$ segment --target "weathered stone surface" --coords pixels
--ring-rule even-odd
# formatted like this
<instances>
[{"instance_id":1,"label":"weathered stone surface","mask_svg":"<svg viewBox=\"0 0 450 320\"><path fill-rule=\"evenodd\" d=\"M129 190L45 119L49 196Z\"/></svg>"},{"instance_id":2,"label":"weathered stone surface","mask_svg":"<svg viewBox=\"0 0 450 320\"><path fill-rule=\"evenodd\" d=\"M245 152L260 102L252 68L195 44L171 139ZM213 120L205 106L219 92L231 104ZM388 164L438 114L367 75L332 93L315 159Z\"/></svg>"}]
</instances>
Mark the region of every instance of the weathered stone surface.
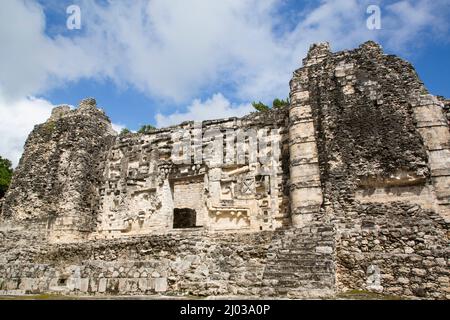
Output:
<instances>
[{"instance_id":1,"label":"weathered stone surface","mask_svg":"<svg viewBox=\"0 0 450 320\"><path fill-rule=\"evenodd\" d=\"M83 232L93 232L99 199L98 189L102 179L101 164L103 155L115 137L110 121L102 111L96 108L95 99L86 99L81 102L78 109L72 110L66 106L55 108L49 120L43 124L36 126L26 142L24 154L16 170L2 210L3 217L21 221L26 220L33 220L46 221L55 231L55 235L62 232L64 237L80 236Z\"/></svg>"},{"instance_id":2,"label":"weathered stone surface","mask_svg":"<svg viewBox=\"0 0 450 320\"><path fill-rule=\"evenodd\" d=\"M200 125L190 122L144 134L117 135L113 132L108 118L97 108L93 99L85 99L75 111L66 106L56 108L47 122L36 127L30 135L10 189L1 208L0 233L0 292L67 292L81 294L253 295L275 297L317 297L351 289L441 299L449 299L449 269L450 167L449 100L429 94L410 64L394 56L385 55L377 43L367 42L354 50L332 53L328 44L313 45L299 70L295 71L291 83L290 106L240 118L205 121ZM189 139L192 151L179 144L180 139ZM211 151L204 160L198 152Z\"/></svg>"}]
</instances>

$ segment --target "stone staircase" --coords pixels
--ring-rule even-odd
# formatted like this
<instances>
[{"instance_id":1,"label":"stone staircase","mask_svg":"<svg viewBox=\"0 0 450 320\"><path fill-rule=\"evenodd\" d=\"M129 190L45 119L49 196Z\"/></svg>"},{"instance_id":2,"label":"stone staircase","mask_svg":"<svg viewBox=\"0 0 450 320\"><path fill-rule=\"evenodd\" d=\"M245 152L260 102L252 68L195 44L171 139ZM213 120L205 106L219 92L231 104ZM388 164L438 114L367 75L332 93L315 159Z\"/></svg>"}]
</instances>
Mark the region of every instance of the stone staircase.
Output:
<instances>
[{"instance_id":1,"label":"stone staircase","mask_svg":"<svg viewBox=\"0 0 450 320\"><path fill-rule=\"evenodd\" d=\"M302 228L285 228L276 231L267 255L267 264L264 271L262 282L262 288L261 293L266 296L272 296L294 298L300 298L307 297L311 298L332 295L335 289L335 264L334 260L335 248L334 228L332 224L315 223Z\"/></svg>"}]
</instances>

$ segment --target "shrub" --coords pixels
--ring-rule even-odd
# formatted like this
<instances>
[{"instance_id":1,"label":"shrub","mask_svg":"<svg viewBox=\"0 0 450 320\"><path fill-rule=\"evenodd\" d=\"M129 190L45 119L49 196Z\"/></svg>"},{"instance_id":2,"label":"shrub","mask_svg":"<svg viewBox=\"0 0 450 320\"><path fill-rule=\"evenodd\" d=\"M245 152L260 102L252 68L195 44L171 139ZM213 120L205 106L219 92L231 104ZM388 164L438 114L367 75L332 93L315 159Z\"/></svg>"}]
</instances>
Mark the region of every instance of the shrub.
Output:
<instances>
[{"instance_id":1,"label":"shrub","mask_svg":"<svg viewBox=\"0 0 450 320\"><path fill-rule=\"evenodd\" d=\"M128 129L126 128L125 128L121 130L120 135L123 136L121 135L126 135L132 132Z\"/></svg>"},{"instance_id":2,"label":"shrub","mask_svg":"<svg viewBox=\"0 0 450 320\"><path fill-rule=\"evenodd\" d=\"M266 105L261 102L255 103L257 102L253 102L252 105L257 111L264 112L270 110L270 107Z\"/></svg>"},{"instance_id":3,"label":"shrub","mask_svg":"<svg viewBox=\"0 0 450 320\"><path fill-rule=\"evenodd\" d=\"M3 198L11 182L11 179L13 174L12 163L7 159L5 159L0 156L0 198Z\"/></svg>"},{"instance_id":4,"label":"shrub","mask_svg":"<svg viewBox=\"0 0 450 320\"><path fill-rule=\"evenodd\" d=\"M277 98L273 101L273 108L278 109L283 108L287 106L289 106L290 102L289 104L289 98L288 98L285 100L281 100Z\"/></svg>"},{"instance_id":5,"label":"shrub","mask_svg":"<svg viewBox=\"0 0 450 320\"><path fill-rule=\"evenodd\" d=\"M138 131L138 133L148 133L153 131L157 128L151 125L143 125Z\"/></svg>"}]
</instances>

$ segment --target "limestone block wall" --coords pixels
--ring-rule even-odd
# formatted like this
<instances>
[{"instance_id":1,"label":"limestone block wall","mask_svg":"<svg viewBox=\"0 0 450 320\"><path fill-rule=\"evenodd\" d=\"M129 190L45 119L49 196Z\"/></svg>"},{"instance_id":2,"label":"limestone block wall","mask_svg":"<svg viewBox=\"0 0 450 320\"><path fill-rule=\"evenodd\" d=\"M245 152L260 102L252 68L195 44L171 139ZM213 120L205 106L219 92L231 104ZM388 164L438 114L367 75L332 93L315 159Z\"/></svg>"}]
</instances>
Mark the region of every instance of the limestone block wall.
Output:
<instances>
[{"instance_id":1,"label":"limestone block wall","mask_svg":"<svg viewBox=\"0 0 450 320\"><path fill-rule=\"evenodd\" d=\"M104 171L105 182L100 188L101 198L98 218L99 228L90 237L95 238L114 238L133 235L171 232L174 228L174 210L183 209L194 210L196 217L195 227L201 227L211 231L258 231L277 228L289 218L289 212L285 204L288 196L281 191L287 180L281 151L285 143L285 112L264 114L254 114L242 119L228 119L204 122L201 125L191 122L141 135L132 134L117 138L115 143L108 153ZM268 155L269 161L263 161L263 155ZM260 143L266 138L270 144ZM200 142L198 146L194 145L195 140ZM187 145L176 145L188 141Z\"/></svg>"},{"instance_id":2,"label":"limestone block wall","mask_svg":"<svg viewBox=\"0 0 450 320\"><path fill-rule=\"evenodd\" d=\"M397 57L385 55L377 44L369 41L355 50L331 53L325 44L313 46L302 68L295 72L291 83L293 103L302 102L304 112L311 113L317 152L298 152L297 156L316 153L323 201L312 219L318 221L333 221L336 226L336 274L338 290L357 289L399 294L448 299L449 285L448 261L449 253L448 224L445 220L448 186L446 175L450 158L447 154L448 136L448 127L443 118L442 107L437 100L429 95L411 65ZM291 183L298 183L293 177L291 172Z\"/></svg>"},{"instance_id":3,"label":"limestone block wall","mask_svg":"<svg viewBox=\"0 0 450 320\"><path fill-rule=\"evenodd\" d=\"M426 298L449 299L449 275L448 226L442 217L433 210L426 210L417 205L400 202L393 203L374 203L363 205L363 210L349 214L345 227L341 227L340 235L337 247L337 283L339 290L360 289L402 296L415 296Z\"/></svg>"},{"instance_id":4,"label":"limestone block wall","mask_svg":"<svg viewBox=\"0 0 450 320\"><path fill-rule=\"evenodd\" d=\"M115 136L108 118L103 111L97 109L95 99L87 99L82 101L78 109L72 110L67 106L62 106L54 109L51 117L43 124L36 126L27 140L24 153L14 174L12 182L4 201L1 218L20 222L33 220L37 222L44 221L55 231L53 236L68 239L75 239L84 238L86 234L94 230L97 207L99 199L98 188L102 179L101 164L104 160L102 156Z\"/></svg>"},{"instance_id":5,"label":"limestone block wall","mask_svg":"<svg viewBox=\"0 0 450 320\"><path fill-rule=\"evenodd\" d=\"M317 126L314 122L310 101L310 96L308 84L309 76L309 68L303 68L296 71L293 78L290 83L290 107L289 118L290 122L289 129L290 163L290 202L292 222L294 226L301 226L306 224L312 220L314 215L319 214L323 201L322 187L320 179L319 160L316 137ZM308 66L322 60L329 53L327 45L322 44L311 48L308 58L304 60L304 65Z\"/></svg>"},{"instance_id":6,"label":"limestone block wall","mask_svg":"<svg viewBox=\"0 0 450 320\"><path fill-rule=\"evenodd\" d=\"M156 293L206 295L232 294L293 297L329 294L350 289L370 290L401 295L449 299L449 239L448 224L450 160L448 114L448 101L429 94L410 64L394 56L384 54L381 47L370 41L353 50L332 53L327 44L314 45L291 81L290 107L252 114L246 117L206 121L200 126L190 122L144 134L114 135L107 117L88 99L77 109L57 108L47 122L35 128L27 142L24 155L3 204L0 226L0 290L30 292L59 292L102 294L149 294ZM187 228L175 228L175 215L181 211L196 215Z\"/></svg>"},{"instance_id":7,"label":"limestone block wall","mask_svg":"<svg viewBox=\"0 0 450 320\"><path fill-rule=\"evenodd\" d=\"M203 295L238 294L250 295L257 294L264 270L267 250L270 244L271 234L267 232L247 234L207 235L203 233L181 233L176 234L94 241L74 245L42 246L38 253L23 250L20 258L13 264L0 264L0 290L17 291L24 293L62 292L68 294L109 294L136 295L140 294Z\"/></svg>"},{"instance_id":8,"label":"limestone block wall","mask_svg":"<svg viewBox=\"0 0 450 320\"><path fill-rule=\"evenodd\" d=\"M329 295L334 289L333 256L333 233L329 227L315 226L304 229L299 228L253 233L230 233L180 232L171 234L88 241L82 243L51 245L38 241L34 247L20 246L20 254L12 261L0 261L0 292L17 293L44 293L128 295L160 294L169 295L192 295L196 296L229 295L288 297L322 296ZM1 234L11 243L21 235L10 230ZM285 259L296 254L302 251L302 259Z\"/></svg>"},{"instance_id":9,"label":"limestone block wall","mask_svg":"<svg viewBox=\"0 0 450 320\"><path fill-rule=\"evenodd\" d=\"M288 194L286 190L289 169L285 166L287 137L286 126L288 109L261 114L255 113L241 119L236 118L206 121L200 124L190 122L144 134L131 134L120 136L113 132L110 122L104 113L96 107L95 100L86 98L75 111L67 107L57 107L47 122L36 127L28 140L20 163L2 209L2 219L8 221L45 223L50 241L63 243L91 239L110 239L136 235L168 233L174 229L174 209L193 209L196 214L195 227L201 227L213 231L251 231L272 230L289 222Z\"/></svg>"},{"instance_id":10,"label":"limestone block wall","mask_svg":"<svg viewBox=\"0 0 450 320\"><path fill-rule=\"evenodd\" d=\"M416 126L421 135L428 153L430 172L431 170L431 181L434 188L437 200L437 206L436 210L450 223L450 133L447 119L445 113L444 104L435 97L431 95L421 95L412 99L412 104L416 121Z\"/></svg>"}]
</instances>

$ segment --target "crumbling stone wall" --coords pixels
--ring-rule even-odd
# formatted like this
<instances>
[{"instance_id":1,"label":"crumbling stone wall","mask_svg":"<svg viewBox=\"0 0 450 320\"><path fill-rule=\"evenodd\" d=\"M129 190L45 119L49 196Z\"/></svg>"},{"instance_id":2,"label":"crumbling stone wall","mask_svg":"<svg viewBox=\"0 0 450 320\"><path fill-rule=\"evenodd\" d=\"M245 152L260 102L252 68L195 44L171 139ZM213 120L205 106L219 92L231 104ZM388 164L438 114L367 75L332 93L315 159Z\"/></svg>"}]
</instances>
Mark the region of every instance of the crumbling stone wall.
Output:
<instances>
[{"instance_id":1,"label":"crumbling stone wall","mask_svg":"<svg viewBox=\"0 0 450 320\"><path fill-rule=\"evenodd\" d=\"M255 113L241 119L236 118L208 121L200 123L187 122L177 126L162 129L146 134L133 134L117 137L114 143L108 151L104 165L104 182L100 187L98 226L91 238L114 238L133 235L168 232L173 229L174 209L185 209L194 210L196 215L196 226L212 231L235 230L253 231L272 230L289 222L288 195L284 190L288 177L287 167L283 165L283 146L288 144L285 129L286 111L282 110L260 114ZM275 161L264 162L260 159L266 154ZM263 139L270 139L268 146L259 143ZM198 146L193 143L199 141Z\"/></svg>"},{"instance_id":2,"label":"crumbling stone wall","mask_svg":"<svg viewBox=\"0 0 450 320\"><path fill-rule=\"evenodd\" d=\"M371 41L354 50L332 53L327 44L313 45L304 63L304 68L297 70L291 83L291 107L309 113L314 125L314 139L317 143L316 162L320 170L320 182L322 197L318 197L316 203L321 205L316 210L313 218L322 221L335 221L337 232L336 242L337 285L340 290L353 289L373 290L401 295L413 295L439 298L448 297L449 287L448 256L448 192L450 186L446 178L449 161L447 153L449 140L448 129L441 120L442 112L435 99L429 95L410 64L396 57L383 54L381 47Z\"/></svg>"},{"instance_id":3,"label":"crumbling stone wall","mask_svg":"<svg viewBox=\"0 0 450 320\"><path fill-rule=\"evenodd\" d=\"M288 178L284 147L288 143L285 128L287 109L260 114L255 113L241 119L236 118L206 121L199 124L190 122L144 134L131 134L119 136L113 132L108 118L97 108L94 99L86 99L75 111L63 106L55 109L50 119L32 132L25 146L25 151L6 199L2 217L19 221L40 221L48 223L49 240L55 242L66 242L93 239L112 238L153 233L166 233L173 229L173 217L175 208L196 210L196 226L212 230L272 230L289 222L288 194L285 190ZM218 146L224 149L217 152ZM265 156L269 161L262 161Z\"/></svg>"},{"instance_id":4,"label":"crumbling stone wall","mask_svg":"<svg viewBox=\"0 0 450 320\"><path fill-rule=\"evenodd\" d=\"M445 97L439 96L438 97L437 97L439 100L443 105L444 111L447 121L447 122L450 128L450 99L446 99Z\"/></svg>"},{"instance_id":5,"label":"crumbling stone wall","mask_svg":"<svg viewBox=\"0 0 450 320\"><path fill-rule=\"evenodd\" d=\"M447 100L429 94L410 64L394 56L384 54L381 47L372 41L353 50L331 53L328 44L313 45L299 70L295 71L291 80L290 107L237 118L206 121L200 125L190 122L144 134L115 135L106 116L96 108L93 100L84 100L78 109L56 108L50 120L34 129L27 142L25 152L3 205L0 228L0 290L28 292L56 291L98 294L148 294L157 293L206 295L235 294L279 297L322 296L349 289L369 290L400 295L449 299L450 143ZM191 220L187 229L174 229L174 213L180 210L195 212L195 223ZM247 153L257 140L266 138L269 132L273 132L269 144L257 144L257 156L270 154L268 163ZM240 153L242 161L216 161ZM208 157L197 163L197 151L209 151ZM245 139L236 138L243 132Z\"/></svg>"},{"instance_id":6,"label":"crumbling stone wall","mask_svg":"<svg viewBox=\"0 0 450 320\"><path fill-rule=\"evenodd\" d=\"M62 106L54 109L51 117L43 124L36 126L25 143L25 151L15 172L11 185L5 198L2 213L3 218L19 221L33 220L46 222L57 232L63 232L67 238L72 234L83 234L94 230L99 197L98 188L102 180L101 164L103 160L102 155L114 136L110 121L102 111L96 108L95 100L91 99L83 100L78 109L72 110L67 106Z\"/></svg>"},{"instance_id":7,"label":"crumbling stone wall","mask_svg":"<svg viewBox=\"0 0 450 320\"><path fill-rule=\"evenodd\" d=\"M352 222L342 228L337 252L338 280L343 288L352 289L359 289L366 288L370 290L403 296L413 296L437 298L445 298L448 288L448 227L441 216L430 210L424 210L420 206L399 202L387 204L370 204L362 206L364 211L352 215Z\"/></svg>"},{"instance_id":8,"label":"crumbling stone wall","mask_svg":"<svg viewBox=\"0 0 450 320\"><path fill-rule=\"evenodd\" d=\"M283 296L296 297L329 295L333 292L334 284L333 267L334 233L322 226L312 226L308 228L233 234L225 233L185 232L121 239L96 240L73 244L54 244L50 245L40 242L32 248L21 247L20 255L14 256L10 255L7 260L0 261L0 292L27 293L57 292L71 294L141 295L146 294L187 295L203 296L218 295L268 296L275 297ZM0 234L9 243L13 243L21 235L11 230ZM299 236L302 241L296 242Z\"/></svg>"}]
</instances>

